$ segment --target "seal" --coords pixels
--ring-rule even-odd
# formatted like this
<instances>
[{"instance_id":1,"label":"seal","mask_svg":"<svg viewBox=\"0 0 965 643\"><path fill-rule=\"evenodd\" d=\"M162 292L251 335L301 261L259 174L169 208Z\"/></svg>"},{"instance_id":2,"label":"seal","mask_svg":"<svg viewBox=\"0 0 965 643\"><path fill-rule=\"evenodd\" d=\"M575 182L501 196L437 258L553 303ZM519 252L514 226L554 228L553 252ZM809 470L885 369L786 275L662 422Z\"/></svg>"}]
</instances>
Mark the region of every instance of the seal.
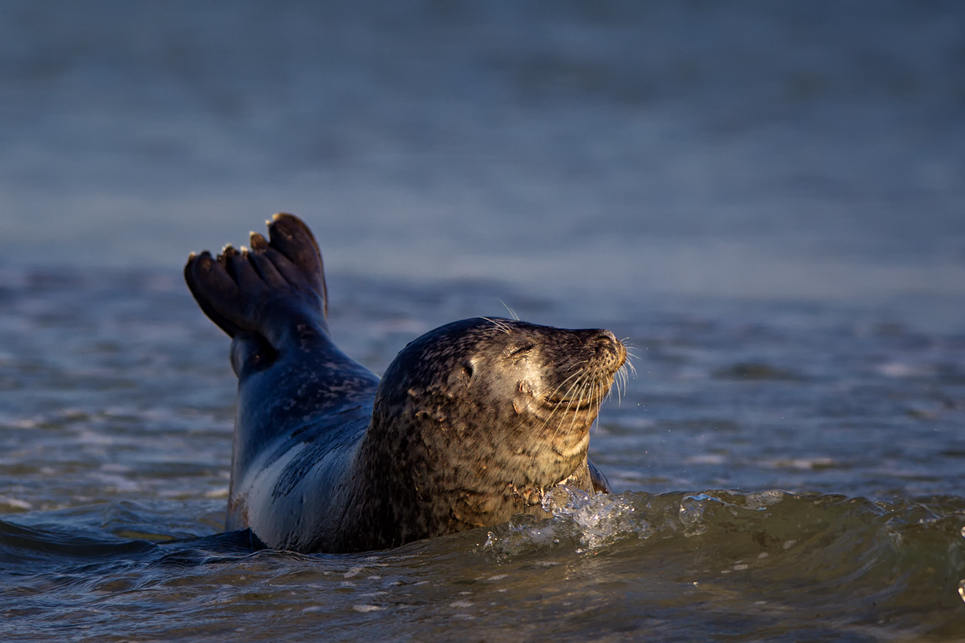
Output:
<instances>
[{"instance_id":1,"label":"seal","mask_svg":"<svg viewBox=\"0 0 965 643\"><path fill-rule=\"evenodd\" d=\"M344 354L332 340L326 321L328 304L321 253L309 228L293 214L276 214L268 224L268 238L252 232L249 248L228 246L215 258L207 251L189 256L184 272L187 285L203 312L232 338L230 360L239 383L226 529L249 529L268 547L305 552L346 552L390 548L411 541L504 522L519 513L546 517L541 502L546 491L562 483L587 491L610 491L605 478L587 459L590 429L626 357L626 348L608 330L563 330L514 320L481 317L452 322L415 339L401 351L380 378Z\"/></svg>"}]
</instances>

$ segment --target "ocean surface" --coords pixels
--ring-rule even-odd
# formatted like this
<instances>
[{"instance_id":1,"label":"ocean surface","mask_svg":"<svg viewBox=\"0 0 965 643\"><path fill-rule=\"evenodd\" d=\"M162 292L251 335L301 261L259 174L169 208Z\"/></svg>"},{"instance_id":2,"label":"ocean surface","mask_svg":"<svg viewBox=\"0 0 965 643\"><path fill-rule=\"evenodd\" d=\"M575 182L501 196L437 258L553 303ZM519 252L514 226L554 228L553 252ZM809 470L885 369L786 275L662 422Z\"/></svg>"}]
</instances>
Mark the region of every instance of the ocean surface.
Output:
<instances>
[{"instance_id":1,"label":"ocean surface","mask_svg":"<svg viewBox=\"0 0 965 643\"><path fill-rule=\"evenodd\" d=\"M467 2L463 3L0 2L0 641L332 640L777 641L965 641L965 5L955 2ZM198 311L179 274L188 252L241 243L277 210L301 214L317 233L327 266L332 334L344 351L380 374L406 342L441 324L468 316L513 316L546 325L608 328L629 345L636 376L604 403L589 449L616 494L591 497L561 489L546 502L546 520L525 519L381 552L306 555L255 549L246 533L223 533L235 395L226 337Z\"/></svg>"}]
</instances>

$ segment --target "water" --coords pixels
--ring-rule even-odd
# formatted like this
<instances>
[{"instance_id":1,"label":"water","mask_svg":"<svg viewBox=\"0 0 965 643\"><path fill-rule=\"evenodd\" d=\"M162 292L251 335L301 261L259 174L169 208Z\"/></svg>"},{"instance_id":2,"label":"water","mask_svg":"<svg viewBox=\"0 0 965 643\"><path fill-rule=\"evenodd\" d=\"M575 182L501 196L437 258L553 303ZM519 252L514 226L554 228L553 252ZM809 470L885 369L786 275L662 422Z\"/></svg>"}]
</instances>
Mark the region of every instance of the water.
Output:
<instances>
[{"instance_id":1,"label":"water","mask_svg":"<svg viewBox=\"0 0 965 643\"><path fill-rule=\"evenodd\" d=\"M675 3L398 3L393 6L237 3L62 3L7 2L0 9L0 629L3 640L359 640L923 640L965 639L965 377L965 14L957 3ZM618 493L605 499L555 494L545 521L524 520L375 553L332 556L253 550L244 534L222 535L235 394L225 338L196 308L178 274L187 252L237 242L276 209L304 214L320 238L329 272L331 327L340 347L378 373L416 335L455 318L516 313L526 320L560 326L609 328L631 345L637 377L604 405L590 452Z\"/></svg>"},{"instance_id":2,"label":"water","mask_svg":"<svg viewBox=\"0 0 965 643\"><path fill-rule=\"evenodd\" d=\"M921 331L897 320L847 308L774 304L734 307L667 298L628 304L633 310L602 320L635 347L638 378L605 406L591 442L592 455L620 494L605 499L555 494L546 522L525 520L373 554L308 556L250 549L245 538L222 537L234 395L225 338L199 313L175 274L97 271L4 273L0 365L2 424L0 456L0 568L5 577L2 626L9 640L110 640L226 637L235 640L301 640L311 631L339 641L374 636L396 639L450 638L467 631L485 640L564 638L691 640L703 638L880 640L930 634L937 640L955 640L965 634L965 603L958 593L965 576L965 437L962 433L965 335ZM332 277L332 330L346 349L380 371L409 338L445 319L500 312L496 291L523 316L582 322L565 302L539 302L496 286L393 286Z\"/></svg>"}]
</instances>

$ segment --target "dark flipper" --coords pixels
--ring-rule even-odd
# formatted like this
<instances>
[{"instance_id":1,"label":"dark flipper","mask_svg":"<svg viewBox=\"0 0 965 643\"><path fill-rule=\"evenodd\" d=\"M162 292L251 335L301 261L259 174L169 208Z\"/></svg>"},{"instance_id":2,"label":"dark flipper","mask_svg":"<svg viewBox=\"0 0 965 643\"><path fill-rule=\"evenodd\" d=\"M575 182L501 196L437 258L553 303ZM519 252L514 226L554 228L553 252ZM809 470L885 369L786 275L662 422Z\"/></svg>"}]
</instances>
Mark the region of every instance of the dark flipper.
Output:
<instances>
[{"instance_id":1,"label":"dark flipper","mask_svg":"<svg viewBox=\"0 0 965 643\"><path fill-rule=\"evenodd\" d=\"M290 214L276 214L268 224L269 240L257 233L251 233L250 250L242 247L240 251L229 245L214 259L208 251L190 255L184 270L185 279L190 290L202 310L212 321L233 338L245 332L252 332L262 336L277 348L279 338L286 333L282 328L293 310L318 317L318 323L323 327L327 309L327 296L321 256L316 240L309 229L300 219Z\"/></svg>"},{"instance_id":2,"label":"dark flipper","mask_svg":"<svg viewBox=\"0 0 965 643\"><path fill-rule=\"evenodd\" d=\"M300 272L301 277L307 284L322 300L323 313L327 318L327 291L320 249L312 233L306 224L294 215L281 213L274 215L269 225L270 247L287 258ZM287 264L275 262L288 280L295 283L299 277L291 277L287 272Z\"/></svg>"},{"instance_id":3,"label":"dark flipper","mask_svg":"<svg viewBox=\"0 0 965 643\"><path fill-rule=\"evenodd\" d=\"M591 481L594 491L609 494L613 492L606 477L589 459L587 462Z\"/></svg>"}]
</instances>

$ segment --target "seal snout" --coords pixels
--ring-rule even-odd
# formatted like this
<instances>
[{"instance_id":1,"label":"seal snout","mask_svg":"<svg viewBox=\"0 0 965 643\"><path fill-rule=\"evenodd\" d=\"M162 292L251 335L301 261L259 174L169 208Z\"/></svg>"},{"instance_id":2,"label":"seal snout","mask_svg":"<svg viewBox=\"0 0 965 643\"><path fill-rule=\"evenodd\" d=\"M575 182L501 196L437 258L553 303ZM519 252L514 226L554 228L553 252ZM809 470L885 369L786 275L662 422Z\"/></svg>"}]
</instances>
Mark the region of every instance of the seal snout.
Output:
<instances>
[{"instance_id":1,"label":"seal snout","mask_svg":"<svg viewBox=\"0 0 965 643\"><path fill-rule=\"evenodd\" d=\"M606 368L616 371L625 363L627 356L626 348L623 343L619 341L610 330L596 330L588 331L589 335L584 341L587 346L592 348L596 356Z\"/></svg>"}]
</instances>

